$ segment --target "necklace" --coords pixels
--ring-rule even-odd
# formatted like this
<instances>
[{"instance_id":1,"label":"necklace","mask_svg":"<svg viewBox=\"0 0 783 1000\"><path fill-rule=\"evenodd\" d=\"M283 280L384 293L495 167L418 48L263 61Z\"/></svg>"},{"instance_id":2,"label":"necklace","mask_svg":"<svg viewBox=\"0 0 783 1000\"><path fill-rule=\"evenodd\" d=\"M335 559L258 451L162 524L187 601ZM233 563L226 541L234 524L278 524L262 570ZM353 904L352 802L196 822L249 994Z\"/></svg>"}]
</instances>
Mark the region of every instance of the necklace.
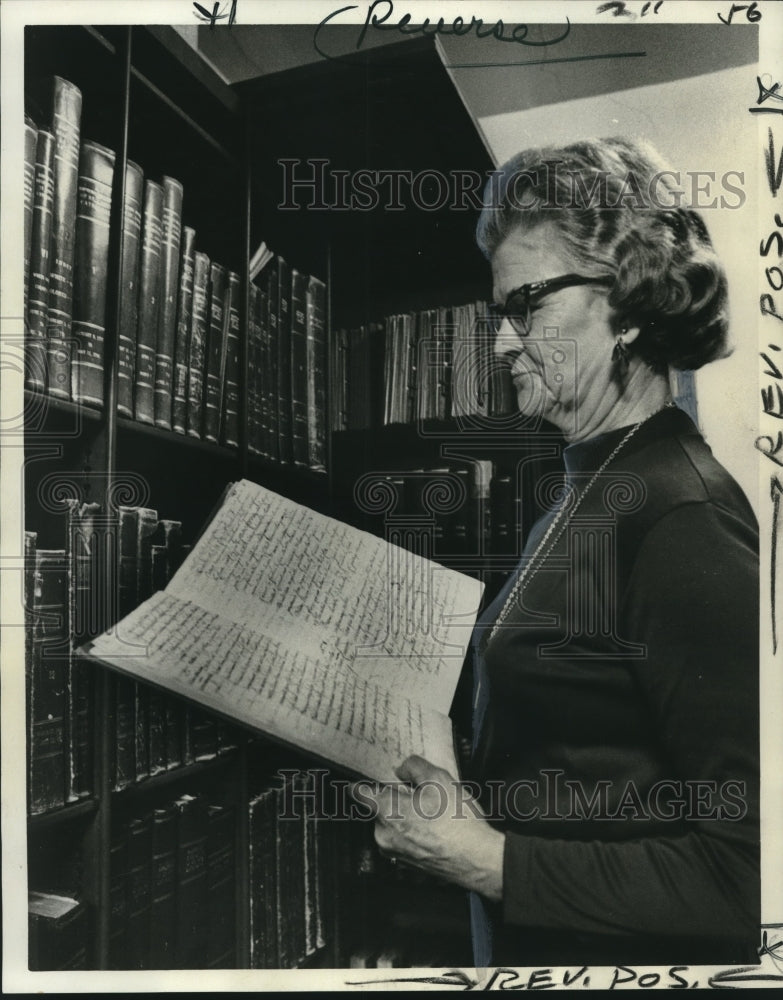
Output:
<instances>
[{"instance_id":1,"label":"necklace","mask_svg":"<svg viewBox=\"0 0 783 1000\"><path fill-rule=\"evenodd\" d=\"M562 501L559 509L533 554L519 575L494 624L486 643L491 641L505 621L511 609L534 574L552 553L574 515L595 483L622 449L645 423L664 409L671 408L677 404L670 400L659 410L640 421L631 427L593 475L582 492L577 497L570 511L567 512L566 498ZM559 527L556 535L547 549L547 544L550 538Z\"/></svg>"}]
</instances>

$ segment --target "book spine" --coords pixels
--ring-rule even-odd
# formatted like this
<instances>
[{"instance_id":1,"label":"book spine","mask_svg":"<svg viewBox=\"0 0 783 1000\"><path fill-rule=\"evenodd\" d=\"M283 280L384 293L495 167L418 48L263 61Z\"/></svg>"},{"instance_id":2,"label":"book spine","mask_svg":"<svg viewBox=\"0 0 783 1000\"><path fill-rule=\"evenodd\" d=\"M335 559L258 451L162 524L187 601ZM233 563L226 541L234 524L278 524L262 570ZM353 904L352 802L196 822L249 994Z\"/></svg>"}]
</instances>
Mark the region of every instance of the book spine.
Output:
<instances>
[{"instance_id":1,"label":"book spine","mask_svg":"<svg viewBox=\"0 0 783 1000\"><path fill-rule=\"evenodd\" d=\"M134 415L136 420L150 424L154 423L154 384L160 290L160 272L163 196L162 186L148 179L145 183L142 239L140 263L139 295L134 394Z\"/></svg>"},{"instance_id":2,"label":"book spine","mask_svg":"<svg viewBox=\"0 0 783 1000\"><path fill-rule=\"evenodd\" d=\"M176 333L183 195L183 185L176 179L164 175L163 186L160 293L155 362L154 419L156 426L170 430L172 426L172 392Z\"/></svg>"},{"instance_id":3,"label":"book spine","mask_svg":"<svg viewBox=\"0 0 783 1000\"><path fill-rule=\"evenodd\" d=\"M204 915L208 907L206 845L206 813L201 801L191 796L186 795L176 801L175 806L177 813L177 878L178 882L176 932L176 968L199 968L203 963L206 946L206 926Z\"/></svg>"},{"instance_id":4,"label":"book spine","mask_svg":"<svg viewBox=\"0 0 783 1000\"><path fill-rule=\"evenodd\" d=\"M33 657L31 687L31 778L30 796L31 814L41 813L63 805L65 800L65 732L68 649L67 626L67 572L65 550L37 550L35 556Z\"/></svg>"},{"instance_id":5,"label":"book spine","mask_svg":"<svg viewBox=\"0 0 783 1000\"><path fill-rule=\"evenodd\" d=\"M221 440L224 445L237 448L239 444L239 390L240 368L240 306L241 282L238 274L230 271L228 275L228 284L226 298L228 309L228 329L225 356L224 376L221 380L224 390L223 416Z\"/></svg>"},{"instance_id":6,"label":"book spine","mask_svg":"<svg viewBox=\"0 0 783 1000\"><path fill-rule=\"evenodd\" d=\"M247 328L247 447L249 452L256 455L261 454L262 424L261 412L262 400L261 389L262 373L261 369L260 320L260 289L254 282L249 285L249 312Z\"/></svg>"},{"instance_id":7,"label":"book spine","mask_svg":"<svg viewBox=\"0 0 783 1000\"><path fill-rule=\"evenodd\" d=\"M262 294L266 290L265 309L262 304L262 341L266 346L262 351L262 365L265 358L267 375L262 374L266 387L266 411L267 421L266 436L267 444L262 450L271 461L280 461L278 384L279 378L278 368L280 316L279 311L280 288L279 283L279 260L273 257L266 269L268 279L262 285Z\"/></svg>"},{"instance_id":8,"label":"book spine","mask_svg":"<svg viewBox=\"0 0 783 1000\"><path fill-rule=\"evenodd\" d=\"M136 365L137 334L139 318L139 292L142 210L144 191L144 177L142 169L132 161L126 163L125 196L122 217L122 264L118 346L118 368L117 405L118 413L129 418L133 417L133 393Z\"/></svg>"},{"instance_id":9,"label":"book spine","mask_svg":"<svg viewBox=\"0 0 783 1000\"><path fill-rule=\"evenodd\" d=\"M150 939L151 885L152 853L152 819L150 814L131 819L128 824L128 876L127 880L128 906L125 958L125 968L137 970L149 968Z\"/></svg>"},{"instance_id":10,"label":"book spine","mask_svg":"<svg viewBox=\"0 0 783 1000\"><path fill-rule=\"evenodd\" d=\"M32 702L33 662L34 639L33 635L35 618L36 568L36 556L37 536L35 532L25 531L24 538L24 603L25 641L25 694L26 764L27 808L30 813L30 800L32 785L32 774L31 770Z\"/></svg>"},{"instance_id":11,"label":"book spine","mask_svg":"<svg viewBox=\"0 0 783 1000\"><path fill-rule=\"evenodd\" d=\"M201 439L203 433L206 353L209 318L209 288L210 258L205 254L196 251L194 258L194 279L188 377L187 434Z\"/></svg>"},{"instance_id":12,"label":"book spine","mask_svg":"<svg viewBox=\"0 0 783 1000\"><path fill-rule=\"evenodd\" d=\"M326 389L328 375L327 368L327 353L325 313L325 284L317 278L311 276L308 283L307 294L307 422L308 464L313 471L326 471L326 422L327 418Z\"/></svg>"},{"instance_id":13,"label":"book spine","mask_svg":"<svg viewBox=\"0 0 783 1000\"><path fill-rule=\"evenodd\" d=\"M204 439L215 443L219 440L222 393L223 387L220 373L225 370L225 355L227 344L227 336L228 314L224 311L227 286L225 269L222 265L212 262L210 270L209 326L208 331L205 371L204 428Z\"/></svg>"},{"instance_id":14,"label":"book spine","mask_svg":"<svg viewBox=\"0 0 783 1000\"><path fill-rule=\"evenodd\" d=\"M128 899L127 885L128 881L128 839L124 830L115 830L112 834L110 845L109 870L109 969L124 969L125 957L125 947L127 931Z\"/></svg>"},{"instance_id":15,"label":"book spine","mask_svg":"<svg viewBox=\"0 0 783 1000\"><path fill-rule=\"evenodd\" d=\"M135 728L134 724L135 698L134 682L123 676L114 676L112 680L113 759L112 772L113 787L118 790L128 786L135 779L136 763ZM138 561L137 554L139 523L139 508L120 506L118 512L118 571L119 617L123 618L138 605Z\"/></svg>"},{"instance_id":16,"label":"book spine","mask_svg":"<svg viewBox=\"0 0 783 1000\"><path fill-rule=\"evenodd\" d=\"M293 463L300 467L307 467L309 459L308 428L308 384L307 295L308 277L296 268L291 268L290 318L291 327L290 340L291 453Z\"/></svg>"},{"instance_id":17,"label":"book spine","mask_svg":"<svg viewBox=\"0 0 783 1000\"><path fill-rule=\"evenodd\" d=\"M167 754L166 741L166 712L165 697L162 691L149 687L146 692L147 698L147 717L148 739L147 754L149 775L153 776L166 770L166 758Z\"/></svg>"},{"instance_id":18,"label":"book spine","mask_svg":"<svg viewBox=\"0 0 783 1000\"><path fill-rule=\"evenodd\" d=\"M279 873L276 862L276 848L275 813L277 798L273 789L266 789L249 804L249 870L251 915L251 968L272 969L279 968L277 892L277 884Z\"/></svg>"},{"instance_id":19,"label":"book spine","mask_svg":"<svg viewBox=\"0 0 783 1000\"><path fill-rule=\"evenodd\" d=\"M68 718L68 801L74 801L88 796L93 789L92 772L93 745L91 720L92 706L92 670L76 655L76 650L83 642L96 636L106 624L99 620L101 610L98 601L98 595L102 592L100 572L105 551L101 542L104 536L99 520L100 506L94 503L84 504L72 499L68 505L66 549L68 569L69 657L68 680L69 707Z\"/></svg>"},{"instance_id":20,"label":"book spine","mask_svg":"<svg viewBox=\"0 0 783 1000\"><path fill-rule=\"evenodd\" d=\"M71 372L71 397L76 402L102 408L104 395L104 347L106 324L106 293L110 223L115 152L88 140L82 146L77 198L76 236L73 279L73 320L72 331L75 341Z\"/></svg>"},{"instance_id":21,"label":"book spine","mask_svg":"<svg viewBox=\"0 0 783 1000\"><path fill-rule=\"evenodd\" d=\"M81 92L73 83L55 76L52 83L52 123L55 140L54 186L47 324L48 390L55 397L70 399L70 362L72 322L73 270L82 98Z\"/></svg>"},{"instance_id":22,"label":"book spine","mask_svg":"<svg viewBox=\"0 0 783 1000\"><path fill-rule=\"evenodd\" d=\"M24 181L23 190L24 224L24 312L27 323L32 237L32 225L35 187L36 157L38 130L33 120L26 114L24 128Z\"/></svg>"},{"instance_id":23,"label":"book spine","mask_svg":"<svg viewBox=\"0 0 783 1000\"><path fill-rule=\"evenodd\" d=\"M278 423L277 432L279 461L283 464L290 464L293 459L291 396L291 274L290 267L282 257L278 257L277 340L277 413Z\"/></svg>"},{"instance_id":24,"label":"book spine","mask_svg":"<svg viewBox=\"0 0 783 1000\"><path fill-rule=\"evenodd\" d=\"M27 306L28 328L28 339L25 370L25 383L28 388L44 392L47 387L47 322L50 261L50 245L53 213L55 137L52 131L41 128L38 133L36 152L35 180L30 258L30 283Z\"/></svg>"},{"instance_id":25,"label":"book spine","mask_svg":"<svg viewBox=\"0 0 783 1000\"><path fill-rule=\"evenodd\" d=\"M166 769L171 770L181 766L183 762L184 717L184 710L182 704L174 696L166 695L164 699L165 715Z\"/></svg>"},{"instance_id":26,"label":"book spine","mask_svg":"<svg viewBox=\"0 0 783 1000\"><path fill-rule=\"evenodd\" d=\"M154 810L152 820L151 893L150 916L150 944L149 969L174 969L175 949L175 935L177 912L177 815L174 805ZM211 900L211 906L216 902Z\"/></svg>"},{"instance_id":27,"label":"book spine","mask_svg":"<svg viewBox=\"0 0 783 1000\"><path fill-rule=\"evenodd\" d=\"M206 964L208 968L231 968L235 966L236 952L235 907L235 815L233 807L210 806L207 811L207 839L206 843L207 889L209 904L207 915L207 941Z\"/></svg>"},{"instance_id":28,"label":"book spine","mask_svg":"<svg viewBox=\"0 0 783 1000\"><path fill-rule=\"evenodd\" d=\"M133 780L137 782L150 777L149 747L149 688L140 682L133 682L133 757L134 761Z\"/></svg>"},{"instance_id":29,"label":"book spine","mask_svg":"<svg viewBox=\"0 0 783 1000\"><path fill-rule=\"evenodd\" d=\"M137 603L141 603L149 598L153 592L152 561L152 550L153 540L158 529L158 516L156 510L142 507L137 509L136 567L137 571L136 589L137 597Z\"/></svg>"},{"instance_id":30,"label":"book spine","mask_svg":"<svg viewBox=\"0 0 783 1000\"><path fill-rule=\"evenodd\" d=\"M191 321L193 300L196 234L194 228L185 226L182 235L180 273L177 313L174 374L172 396L172 429L181 434L186 433L187 423L188 369L190 349Z\"/></svg>"}]
</instances>

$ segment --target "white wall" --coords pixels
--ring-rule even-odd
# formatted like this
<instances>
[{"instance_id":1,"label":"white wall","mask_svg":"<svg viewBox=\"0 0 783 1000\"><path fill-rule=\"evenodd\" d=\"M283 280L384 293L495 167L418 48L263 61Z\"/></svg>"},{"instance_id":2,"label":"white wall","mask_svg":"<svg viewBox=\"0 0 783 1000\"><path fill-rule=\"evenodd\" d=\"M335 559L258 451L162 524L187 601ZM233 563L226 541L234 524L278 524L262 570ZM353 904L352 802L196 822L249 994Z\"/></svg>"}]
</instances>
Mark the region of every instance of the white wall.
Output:
<instances>
[{"instance_id":1,"label":"white wall","mask_svg":"<svg viewBox=\"0 0 783 1000\"><path fill-rule=\"evenodd\" d=\"M653 143L675 171L714 171L718 179L729 170L744 172L745 203L740 209L714 208L703 213L716 247L727 269L730 291L734 355L697 372L697 399L702 430L715 455L731 471L758 510L758 463L754 446L758 411L757 280L757 151L756 123L746 110L755 93L753 67L740 67L669 82L485 117L478 121L499 163L527 146L569 142L581 138L619 134L641 137Z\"/></svg>"}]
</instances>

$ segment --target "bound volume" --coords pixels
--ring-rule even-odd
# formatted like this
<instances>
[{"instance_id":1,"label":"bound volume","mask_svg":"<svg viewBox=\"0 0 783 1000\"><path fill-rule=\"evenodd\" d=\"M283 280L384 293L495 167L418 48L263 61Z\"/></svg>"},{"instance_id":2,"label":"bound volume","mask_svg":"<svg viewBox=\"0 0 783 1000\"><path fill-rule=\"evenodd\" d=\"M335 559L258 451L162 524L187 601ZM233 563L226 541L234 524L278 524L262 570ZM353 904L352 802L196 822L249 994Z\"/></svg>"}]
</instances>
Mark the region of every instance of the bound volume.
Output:
<instances>
[{"instance_id":1,"label":"bound volume","mask_svg":"<svg viewBox=\"0 0 783 1000\"><path fill-rule=\"evenodd\" d=\"M419 754L457 775L449 712L483 587L478 581L315 512L246 480L232 485L197 544L168 585L82 651L86 655L125 674L172 691L255 730L333 762L347 771L383 781L395 779L394 769L408 754Z\"/></svg>"}]
</instances>

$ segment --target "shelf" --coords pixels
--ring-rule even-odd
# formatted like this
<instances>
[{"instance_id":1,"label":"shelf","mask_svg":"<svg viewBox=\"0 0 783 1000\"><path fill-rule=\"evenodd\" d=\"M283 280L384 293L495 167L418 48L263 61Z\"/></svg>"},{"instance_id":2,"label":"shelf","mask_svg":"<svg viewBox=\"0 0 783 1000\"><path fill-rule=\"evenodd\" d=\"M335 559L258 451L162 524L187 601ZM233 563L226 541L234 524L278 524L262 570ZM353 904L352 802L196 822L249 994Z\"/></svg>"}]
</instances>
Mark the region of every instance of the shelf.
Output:
<instances>
[{"instance_id":1,"label":"shelf","mask_svg":"<svg viewBox=\"0 0 783 1000\"><path fill-rule=\"evenodd\" d=\"M60 808L39 814L28 816L28 829L32 832L37 832L90 816L98 811L99 804L96 799L90 798L66 805Z\"/></svg>"}]
</instances>

